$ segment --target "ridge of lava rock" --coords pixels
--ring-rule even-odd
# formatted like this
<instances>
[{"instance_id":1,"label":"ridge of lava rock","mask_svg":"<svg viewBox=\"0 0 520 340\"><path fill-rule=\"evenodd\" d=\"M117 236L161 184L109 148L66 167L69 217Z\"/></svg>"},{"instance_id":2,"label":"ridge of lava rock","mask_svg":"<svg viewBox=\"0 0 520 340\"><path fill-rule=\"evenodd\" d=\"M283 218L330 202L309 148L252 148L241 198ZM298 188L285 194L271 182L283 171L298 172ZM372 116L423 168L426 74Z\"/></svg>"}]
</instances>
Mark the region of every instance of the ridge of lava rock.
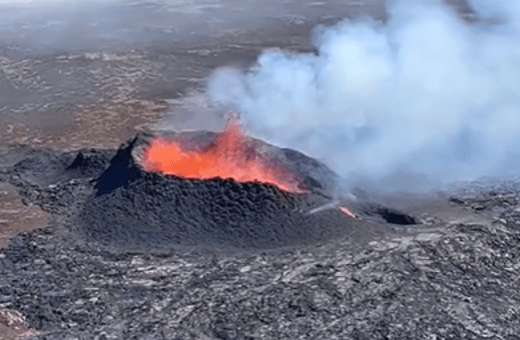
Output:
<instances>
[{"instance_id":1,"label":"ridge of lava rock","mask_svg":"<svg viewBox=\"0 0 520 340\"><path fill-rule=\"evenodd\" d=\"M136 148L145 144L153 137L151 134L141 133L121 146L114 157L110 162L110 166L108 168L96 181L95 188L97 197L98 196L106 194L122 186L128 186L129 183L143 176L143 171L137 163L133 155Z\"/></svg>"}]
</instances>

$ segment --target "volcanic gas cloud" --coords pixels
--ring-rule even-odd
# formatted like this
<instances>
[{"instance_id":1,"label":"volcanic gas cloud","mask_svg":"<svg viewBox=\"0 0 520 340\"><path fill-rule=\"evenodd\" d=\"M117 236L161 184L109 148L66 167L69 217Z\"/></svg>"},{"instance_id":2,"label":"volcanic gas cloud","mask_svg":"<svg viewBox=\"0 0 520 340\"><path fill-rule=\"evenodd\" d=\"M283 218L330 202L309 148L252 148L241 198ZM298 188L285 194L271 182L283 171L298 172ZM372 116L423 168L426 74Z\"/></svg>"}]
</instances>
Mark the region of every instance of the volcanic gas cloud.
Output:
<instances>
[{"instance_id":1,"label":"volcanic gas cloud","mask_svg":"<svg viewBox=\"0 0 520 340\"><path fill-rule=\"evenodd\" d=\"M282 190L294 193L303 193L302 182L295 173L280 161L269 156L259 150L259 143L248 137L243 130L237 119L230 119L222 133L215 135L213 142L208 146L199 150L195 149L187 150L180 140L170 139L163 137L157 137L153 139L145 150L142 160L143 167L147 171L194 179L230 178L242 183L249 182L257 182L271 184Z\"/></svg>"},{"instance_id":2,"label":"volcanic gas cloud","mask_svg":"<svg viewBox=\"0 0 520 340\"><path fill-rule=\"evenodd\" d=\"M447 4L455 1L421 0L388 0L388 18L383 23L366 18L349 19L330 27L320 26L313 33L315 53L295 54L289 51L267 50L258 58L257 65L248 70L225 68L215 71L208 84L208 92L211 97L238 110L252 131L261 133L274 143L316 155L336 172L353 183L359 178L378 178L376 185L384 184L385 188L413 190L424 184L426 188L436 183L475 179L482 176L515 175L520 170L520 61L520 0L478 0L458 1L460 5L467 2L475 11L472 22L466 22Z\"/></svg>"}]
</instances>

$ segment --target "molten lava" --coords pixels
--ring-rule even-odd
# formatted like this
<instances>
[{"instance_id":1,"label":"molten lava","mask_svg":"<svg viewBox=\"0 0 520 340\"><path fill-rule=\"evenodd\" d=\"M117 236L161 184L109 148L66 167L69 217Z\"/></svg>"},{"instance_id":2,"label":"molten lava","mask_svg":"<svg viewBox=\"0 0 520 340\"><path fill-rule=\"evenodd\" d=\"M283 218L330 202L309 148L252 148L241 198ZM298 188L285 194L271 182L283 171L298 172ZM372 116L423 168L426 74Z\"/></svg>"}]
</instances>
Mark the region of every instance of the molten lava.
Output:
<instances>
[{"instance_id":1,"label":"molten lava","mask_svg":"<svg viewBox=\"0 0 520 340\"><path fill-rule=\"evenodd\" d=\"M253 182L268 183L288 192L299 193L306 192L301 187L301 182L296 175L280 162L258 152L255 142L246 136L237 120L230 120L223 132L218 135L210 146L201 150L184 150L180 141L170 140L160 137L154 138L145 151L142 160L143 166L146 171L178 176L182 178L203 179L208 179L220 177L224 179L231 178L238 182Z\"/></svg>"},{"instance_id":2,"label":"molten lava","mask_svg":"<svg viewBox=\"0 0 520 340\"><path fill-rule=\"evenodd\" d=\"M344 214L352 218L357 218L357 216L347 208L342 206L338 206L338 209Z\"/></svg>"}]
</instances>

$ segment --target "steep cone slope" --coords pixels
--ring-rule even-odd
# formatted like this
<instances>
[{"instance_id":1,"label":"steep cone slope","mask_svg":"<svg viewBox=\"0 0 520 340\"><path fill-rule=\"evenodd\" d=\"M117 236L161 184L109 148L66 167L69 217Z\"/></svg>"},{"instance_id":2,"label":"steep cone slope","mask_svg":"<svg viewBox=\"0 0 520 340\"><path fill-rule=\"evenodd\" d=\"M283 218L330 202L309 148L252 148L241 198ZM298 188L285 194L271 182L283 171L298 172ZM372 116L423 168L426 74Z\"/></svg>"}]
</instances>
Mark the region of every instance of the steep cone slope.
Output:
<instances>
[{"instance_id":1,"label":"steep cone slope","mask_svg":"<svg viewBox=\"0 0 520 340\"><path fill-rule=\"evenodd\" d=\"M330 170L301 154L295 157L294 150L288 153L291 159L301 158L302 170L294 169L297 174L305 173L304 182L310 184L308 194L297 194L284 191L274 185L248 182L240 183L232 179L186 179L145 171L139 161L152 139L151 135L140 135L121 147L108 168L97 181L95 194L87 201L79 217L83 232L89 237L108 244L118 244L124 247L167 248L178 245L247 249L269 249L293 245L310 244L348 234L355 222L337 210L324 214L308 214L312 207L327 201L320 193L333 179L310 178L309 174L333 174ZM176 136L188 143L198 139L214 140L210 133ZM273 155L285 155L284 150L268 151Z\"/></svg>"}]
</instances>

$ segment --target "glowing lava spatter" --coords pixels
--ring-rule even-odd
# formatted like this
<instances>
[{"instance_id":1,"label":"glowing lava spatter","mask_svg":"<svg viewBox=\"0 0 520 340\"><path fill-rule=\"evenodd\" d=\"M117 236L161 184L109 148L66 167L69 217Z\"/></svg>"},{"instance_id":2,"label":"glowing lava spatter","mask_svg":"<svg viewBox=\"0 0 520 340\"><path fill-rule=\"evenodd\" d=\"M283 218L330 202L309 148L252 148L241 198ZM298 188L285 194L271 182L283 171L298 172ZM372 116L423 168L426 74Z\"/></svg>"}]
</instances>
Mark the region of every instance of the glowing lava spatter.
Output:
<instances>
[{"instance_id":1,"label":"glowing lava spatter","mask_svg":"<svg viewBox=\"0 0 520 340\"><path fill-rule=\"evenodd\" d=\"M344 214L352 218L357 218L356 214L355 214L352 212L347 208L342 206L338 206L338 209Z\"/></svg>"},{"instance_id":2,"label":"glowing lava spatter","mask_svg":"<svg viewBox=\"0 0 520 340\"><path fill-rule=\"evenodd\" d=\"M145 150L142 160L143 166L146 171L174 175L182 178L203 179L208 179L220 177L224 179L231 178L238 182L251 182L270 183L282 190L294 193L302 193L306 191L301 188L301 182L295 174L280 163L258 152L253 142L244 132L237 119L231 119L223 132L218 135L210 146L202 150L196 150L184 151L180 141L170 140L160 137L154 138Z\"/></svg>"}]
</instances>

